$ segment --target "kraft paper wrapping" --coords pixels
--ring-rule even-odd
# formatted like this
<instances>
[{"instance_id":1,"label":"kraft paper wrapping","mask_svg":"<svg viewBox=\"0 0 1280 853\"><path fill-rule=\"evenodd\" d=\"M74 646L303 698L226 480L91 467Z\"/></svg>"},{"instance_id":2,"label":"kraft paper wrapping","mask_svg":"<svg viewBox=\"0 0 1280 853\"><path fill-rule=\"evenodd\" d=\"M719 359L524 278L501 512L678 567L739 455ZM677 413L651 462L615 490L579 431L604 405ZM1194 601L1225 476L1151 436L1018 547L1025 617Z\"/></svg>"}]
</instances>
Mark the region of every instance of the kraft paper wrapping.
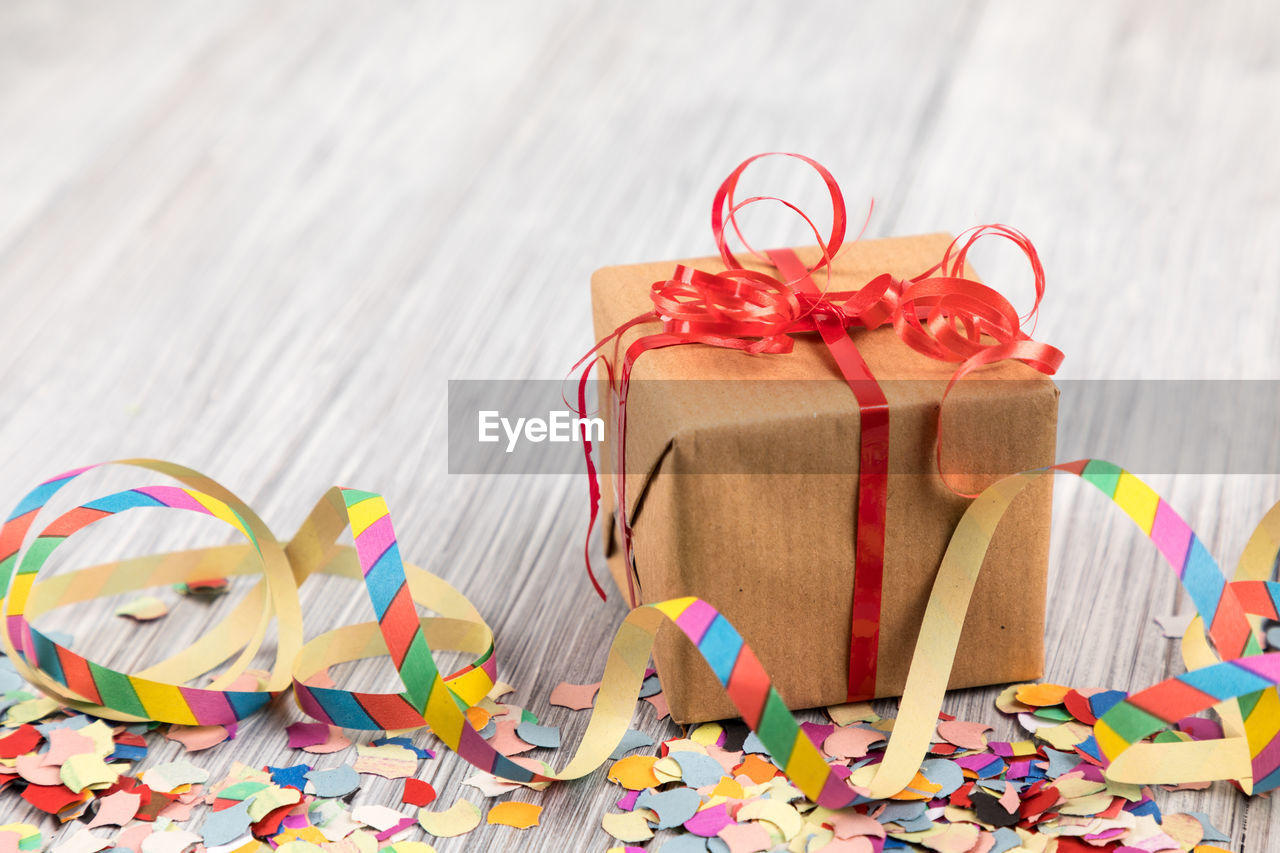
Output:
<instances>
[{"instance_id":1,"label":"kraft paper wrapping","mask_svg":"<svg viewBox=\"0 0 1280 853\"><path fill-rule=\"evenodd\" d=\"M700 345L651 351L635 366L627 409L627 491L641 603L694 595L718 607L756 650L786 703L794 709L832 704L846 699L855 540L859 419L857 404L817 335L798 335L793 353L752 355ZM850 333L890 400L891 422L889 497L876 695L900 696L937 567L955 526L969 503L943 486L933 459L941 397L955 366L914 353L887 328ZM1042 671L1044 605L1052 483L1045 477L1015 506L990 545L948 685L953 688L1038 678ZM953 486L975 493L1005 475L1054 463L1058 390L1052 381L1024 365L1009 362L987 367L960 383L947 399L943 458ZM692 722L734 716L733 707L697 652L672 629L661 630L654 655L674 720ZM910 277L937 263L952 237L939 234L859 242L843 249L828 284L832 291L855 290L881 272ZM596 338L649 309L649 285L670 275L675 261L603 268L591 279ZM612 522L612 422L602 401L606 424L603 537L610 570L624 598L629 585ZM680 261L711 272L721 267L717 258ZM624 336L621 349L652 328L643 325ZM812 249L798 252L807 264L820 256Z\"/></svg>"}]
</instances>

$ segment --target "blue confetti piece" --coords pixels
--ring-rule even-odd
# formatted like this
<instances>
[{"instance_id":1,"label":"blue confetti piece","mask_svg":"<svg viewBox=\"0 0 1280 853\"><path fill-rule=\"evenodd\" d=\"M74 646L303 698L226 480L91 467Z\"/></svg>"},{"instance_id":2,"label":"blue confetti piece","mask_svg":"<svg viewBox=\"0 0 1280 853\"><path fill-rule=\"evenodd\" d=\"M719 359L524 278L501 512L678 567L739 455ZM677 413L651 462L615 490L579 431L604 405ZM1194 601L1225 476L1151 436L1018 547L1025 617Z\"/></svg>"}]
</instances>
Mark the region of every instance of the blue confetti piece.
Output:
<instances>
[{"instance_id":1,"label":"blue confetti piece","mask_svg":"<svg viewBox=\"0 0 1280 853\"><path fill-rule=\"evenodd\" d=\"M560 728L553 726L544 726L533 722L523 721L516 728L516 734L522 740L536 747L553 748L559 748L561 744Z\"/></svg>"},{"instance_id":2,"label":"blue confetti piece","mask_svg":"<svg viewBox=\"0 0 1280 853\"><path fill-rule=\"evenodd\" d=\"M1109 690L1090 696L1088 700L1091 711L1096 718L1100 718L1115 705L1127 698L1128 694L1124 691L1116 690Z\"/></svg>"},{"instance_id":3,"label":"blue confetti piece","mask_svg":"<svg viewBox=\"0 0 1280 853\"><path fill-rule=\"evenodd\" d=\"M1015 831L1006 827L1002 827L995 830L993 834L995 840L994 844L987 853L1004 853L1021 845L1021 839Z\"/></svg>"},{"instance_id":4,"label":"blue confetti piece","mask_svg":"<svg viewBox=\"0 0 1280 853\"><path fill-rule=\"evenodd\" d=\"M905 832L923 831L932 827L933 823L928 817L926 803L922 801L892 802L887 803L882 811L876 818L881 824L893 823L900 825Z\"/></svg>"},{"instance_id":5,"label":"blue confetti piece","mask_svg":"<svg viewBox=\"0 0 1280 853\"><path fill-rule=\"evenodd\" d=\"M646 789L640 794L635 803L635 808L647 808L655 812L658 817L657 829L670 829L681 825L695 815L702 803L702 797L691 788L676 788L663 792L656 792L651 789Z\"/></svg>"},{"instance_id":6,"label":"blue confetti piece","mask_svg":"<svg viewBox=\"0 0 1280 853\"><path fill-rule=\"evenodd\" d=\"M228 844L248 833L251 821L248 811L251 799L239 802L228 808L208 813L199 829L203 837L203 843L207 846L219 846Z\"/></svg>"},{"instance_id":7,"label":"blue confetti piece","mask_svg":"<svg viewBox=\"0 0 1280 853\"><path fill-rule=\"evenodd\" d=\"M636 730L627 730L618 745L610 755L611 760L621 759L627 752L640 748L653 746L655 742L651 737L644 733Z\"/></svg>"},{"instance_id":8,"label":"blue confetti piece","mask_svg":"<svg viewBox=\"0 0 1280 853\"><path fill-rule=\"evenodd\" d=\"M1082 763L1082 759L1077 754L1064 752L1045 747L1044 751L1048 761L1047 775L1051 778L1056 779L1062 775L1072 771Z\"/></svg>"},{"instance_id":9,"label":"blue confetti piece","mask_svg":"<svg viewBox=\"0 0 1280 853\"><path fill-rule=\"evenodd\" d=\"M108 762L120 761L133 762L141 761L147 756L148 752L146 747L123 744L116 744L114 750L107 759Z\"/></svg>"},{"instance_id":10,"label":"blue confetti piece","mask_svg":"<svg viewBox=\"0 0 1280 853\"><path fill-rule=\"evenodd\" d=\"M311 769L308 765L300 764L282 768L267 766L267 770L273 783L282 787L291 787L301 791L305 789L306 783L306 775Z\"/></svg>"},{"instance_id":11,"label":"blue confetti piece","mask_svg":"<svg viewBox=\"0 0 1280 853\"><path fill-rule=\"evenodd\" d=\"M416 746L409 737L400 736L395 737L385 737L374 740L371 742L373 746L392 745L398 745L406 748L414 752L419 759L435 758L434 753L429 750Z\"/></svg>"},{"instance_id":12,"label":"blue confetti piece","mask_svg":"<svg viewBox=\"0 0 1280 853\"><path fill-rule=\"evenodd\" d=\"M953 761L945 759L928 759L921 764L920 771L929 781L942 786L941 790L930 796L935 799L943 799L947 798L964 784L963 770Z\"/></svg>"},{"instance_id":13,"label":"blue confetti piece","mask_svg":"<svg viewBox=\"0 0 1280 853\"><path fill-rule=\"evenodd\" d=\"M1136 804L1124 806L1124 810L1129 812L1137 816L1144 816L1149 815L1155 818L1157 823L1162 822L1162 814L1157 804L1153 800L1145 799Z\"/></svg>"},{"instance_id":14,"label":"blue confetti piece","mask_svg":"<svg viewBox=\"0 0 1280 853\"><path fill-rule=\"evenodd\" d=\"M768 750L764 745L756 733L753 730L745 739L743 743L743 750L744 754L753 754L770 755Z\"/></svg>"},{"instance_id":15,"label":"blue confetti piece","mask_svg":"<svg viewBox=\"0 0 1280 853\"><path fill-rule=\"evenodd\" d=\"M353 767L344 764L331 769L308 771L305 775L306 780L310 782L316 796L325 798L344 797L356 791L360 785L360 777Z\"/></svg>"},{"instance_id":16,"label":"blue confetti piece","mask_svg":"<svg viewBox=\"0 0 1280 853\"><path fill-rule=\"evenodd\" d=\"M707 754L689 750L671 751L668 757L672 758L681 768L682 778L686 785L692 788L697 788L717 784L726 774L723 765Z\"/></svg>"},{"instance_id":17,"label":"blue confetti piece","mask_svg":"<svg viewBox=\"0 0 1280 853\"><path fill-rule=\"evenodd\" d=\"M643 680L638 697L642 699L658 694L662 690L659 678L656 674L651 674Z\"/></svg>"}]
</instances>

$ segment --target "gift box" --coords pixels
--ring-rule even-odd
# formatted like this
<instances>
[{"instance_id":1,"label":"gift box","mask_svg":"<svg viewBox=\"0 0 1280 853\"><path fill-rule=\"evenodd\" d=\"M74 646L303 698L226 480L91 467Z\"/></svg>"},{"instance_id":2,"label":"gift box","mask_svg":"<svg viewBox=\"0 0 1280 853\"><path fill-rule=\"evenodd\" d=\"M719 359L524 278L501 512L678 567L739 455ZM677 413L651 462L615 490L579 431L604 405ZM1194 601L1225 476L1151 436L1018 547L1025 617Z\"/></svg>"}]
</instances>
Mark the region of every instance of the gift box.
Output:
<instances>
[{"instance_id":1,"label":"gift box","mask_svg":"<svg viewBox=\"0 0 1280 853\"><path fill-rule=\"evenodd\" d=\"M825 706L857 698L900 696L939 562L969 500L958 492L973 493L1007 474L1054 463L1058 390L1048 377L1014 360L987 365L957 384L946 400L942 423L945 484L935 456L942 404L956 365L917 353L890 327L848 329L848 334L883 390L889 413L887 497L883 512L883 563L877 591L856 585L854 566L858 526L860 406L819 334L794 334L791 352L753 353L700 344L654 349L635 362L626 397L624 501L633 558L628 566L614 514L617 422L608 416L602 457L602 534L610 572L623 595L642 603L692 595L713 604L742 633L790 708ZM950 679L952 688L1037 679L1041 674L1052 481L1047 477L1027 489L996 533L977 583ZM939 234L852 243L811 280L826 291L856 291L883 273L906 279L938 264L953 238ZM655 646L654 658L673 719L686 724L736 715L724 689L685 637L666 625ZM596 338L602 340L629 321L652 310L651 286L672 276L673 262L606 267L591 278ZM660 328L656 320L628 328L617 342L620 354L635 340ZM617 382L601 371L601 411L608 413ZM686 269L723 270L719 257L679 261ZM810 267L822 260L820 249L797 249L794 256ZM865 696L855 696L851 668L863 669ZM747 261L747 269L770 270L759 261Z\"/></svg>"}]
</instances>

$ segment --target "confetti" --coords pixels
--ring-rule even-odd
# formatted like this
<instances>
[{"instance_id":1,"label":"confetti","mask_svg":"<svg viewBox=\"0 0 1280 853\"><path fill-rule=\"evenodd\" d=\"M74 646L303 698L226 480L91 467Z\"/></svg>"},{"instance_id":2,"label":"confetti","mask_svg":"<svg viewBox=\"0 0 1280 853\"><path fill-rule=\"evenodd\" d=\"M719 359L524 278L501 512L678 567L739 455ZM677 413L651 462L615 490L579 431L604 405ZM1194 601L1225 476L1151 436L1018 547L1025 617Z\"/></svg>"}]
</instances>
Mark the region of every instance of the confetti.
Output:
<instances>
[{"instance_id":1,"label":"confetti","mask_svg":"<svg viewBox=\"0 0 1280 853\"><path fill-rule=\"evenodd\" d=\"M358 757L353 766L358 773L377 775L390 779L403 778L411 775L417 770L418 757L412 750L398 744L386 744L379 746L359 744L357 748Z\"/></svg>"},{"instance_id":2,"label":"confetti","mask_svg":"<svg viewBox=\"0 0 1280 853\"><path fill-rule=\"evenodd\" d=\"M652 810L657 816L656 829L667 829L683 824L694 815L702 804L702 799L695 790L688 788L678 788L659 793L649 789L644 790L635 801L635 808Z\"/></svg>"},{"instance_id":3,"label":"confetti","mask_svg":"<svg viewBox=\"0 0 1280 853\"><path fill-rule=\"evenodd\" d=\"M654 744L653 738L642 732L635 730L627 730L618 745L610 755L610 759L616 760L621 758L628 752L636 749L648 747Z\"/></svg>"},{"instance_id":4,"label":"confetti","mask_svg":"<svg viewBox=\"0 0 1280 853\"><path fill-rule=\"evenodd\" d=\"M523 830L539 824L542 806L531 803L512 801L497 804L490 808L486 818L488 823L508 826Z\"/></svg>"},{"instance_id":5,"label":"confetti","mask_svg":"<svg viewBox=\"0 0 1280 853\"><path fill-rule=\"evenodd\" d=\"M600 682L584 685L572 684L568 682L562 682L553 689L549 701L550 705L564 707L573 710L582 710L593 706L595 696L600 686Z\"/></svg>"},{"instance_id":6,"label":"confetti","mask_svg":"<svg viewBox=\"0 0 1280 853\"><path fill-rule=\"evenodd\" d=\"M520 722L515 731L521 740L536 747L553 748L559 748L561 740L559 728L552 726L544 726L529 722Z\"/></svg>"},{"instance_id":7,"label":"confetti","mask_svg":"<svg viewBox=\"0 0 1280 853\"><path fill-rule=\"evenodd\" d=\"M657 759L652 756L629 756L621 759L613 764L608 772L608 779L615 782L630 790L637 790L656 787L660 782L652 769Z\"/></svg>"},{"instance_id":8,"label":"confetti","mask_svg":"<svg viewBox=\"0 0 1280 853\"><path fill-rule=\"evenodd\" d=\"M160 599L153 596L141 596L116 609L115 615L132 619L138 622L145 622L159 619L168 614L168 605Z\"/></svg>"},{"instance_id":9,"label":"confetti","mask_svg":"<svg viewBox=\"0 0 1280 853\"><path fill-rule=\"evenodd\" d=\"M419 811L418 821L424 831L436 837L455 837L471 831L480 824L480 810L467 800L459 800L444 812L429 812L424 809Z\"/></svg>"},{"instance_id":10,"label":"confetti","mask_svg":"<svg viewBox=\"0 0 1280 853\"><path fill-rule=\"evenodd\" d=\"M602 818L601 824L604 831L619 841L628 842L638 842L647 840L655 836L649 824L649 819L653 814L642 810L636 810L631 812L619 813L606 813Z\"/></svg>"},{"instance_id":11,"label":"confetti","mask_svg":"<svg viewBox=\"0 0 1280 853\"><path fill-rule=\"evenodd\" d=\"M178 760L159 764L145 771L142 777L149 788L153 791L164 793L170 792L184 785L196 783L202 783L208 780L208 772L184 760Z\"/></svg>"},{"instance_id":12,"label":"confetti","mask_svg":"<svg viewBox=\"0 0 1280 853\"><path fill-rule=\"evenodd\" d=\"M316 796L328 798L345 797L358 789L360 782L359 774L351 766L343 764L333 768L320 770L314 769L306 772L305 777L311 790Z\"/></svg>"},{"instance_id":13,"label":"confetti","mask_svg":"<svg viewBox=\"0 0 1280 853\"><path fill-rule=\"evenodd\" d=\"M428 805L436 799L437 793L430 783L416 778L405 778L401 801L406 804L422 807Z\"/></svg>"},{"instance_id":14,"label":"confetti","mask_svg":"<svg viewBox=\"0 0 1280 853\"><path fill-rule=\"evenodd\" d=\"M195 752L211 748L227 740L231 736L228 728L220 725L200 726L176 726L171 726L165 736L169 739L182 744L187 752Z\"/></svg>"}]
</instances>

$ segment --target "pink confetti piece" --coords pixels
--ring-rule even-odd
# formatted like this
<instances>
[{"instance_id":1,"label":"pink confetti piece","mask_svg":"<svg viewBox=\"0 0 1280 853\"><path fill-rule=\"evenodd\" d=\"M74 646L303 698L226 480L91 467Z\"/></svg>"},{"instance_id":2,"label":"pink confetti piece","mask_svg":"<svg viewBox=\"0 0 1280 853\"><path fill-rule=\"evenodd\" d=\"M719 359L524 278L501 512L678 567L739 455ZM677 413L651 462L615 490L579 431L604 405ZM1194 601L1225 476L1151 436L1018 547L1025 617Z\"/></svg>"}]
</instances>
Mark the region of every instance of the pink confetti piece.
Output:
<instances>
[{"instance_id":1,"label":"pink confetti piece","mask_svg":"<svg viewBox=\"0 0 1280 853\"><path fill-rule=\"evenodd\" d=\"M528 743L519 737L516 732L520 724L519 716L514 718L508 717L497 720L495 724L496 732L489 740L490 744L499 752L505 756L510 757L527 752L535 748L533 744Z\"/></svg>"},{"instance_id":2,"label":"pink confetti piece","mask_svg":"<svg viewBox=\"0 0 1280 853\"><path fill-rule=\"evenodd\" d=\"M873 836L884 839L886 833L882 824L872 817L855 812L843 811L832 815L829 822L837 839L846 839L858 836Z\"/></svg>"},{"instance_id":3,"label":"pink confetti piece","mask_svg":"<svg viewBox=\"0 0 1280 853\"><path fill-rule=\"evenodd\" d=\"M708 838L715 836L723 829L734 822L728 813L727 804L721 803L717 805L701 810L683 824L685 829L692 833L701 837Z\"/></svg>"},{"instance_id":4,"label":"pink confetti piece","mask_svg":"<svg viewBox=\"0 0 1280 853\"><path fill-rule=\"evenodd\" d=\"M120 790L99 799L96 815L88 825L90 829L104 826L113 825L122 827L130 821L136 815L141 803L141 794Z\"/></svg>"},{"instance_id":5,"label":"pink confetti piece","mask_svg":"<svg viewBox=\"0 0 1280 853\"><path fill-rule=\"evenodd\" d=\"M165 738L182 744L187 752L195 752L207 749L217 745L229 739L231 733L222 725L192 726L170 725Z\"/></svg>"},{"instance_id":6,"label":"pink confetti piece","mask_svg":"<svg viewBox=\"0 0 1280 853\"><path fill-rule=\"evenodd\" d=\"M860 759L866 756L871 745L886 740L886 734L878 730L859 726L849 726L835 729L824 741L822 748L831 758Z\"/></svg>"},{"instance_id":7,"label":"pink confetti piece","mask_svg":"<svg viewBox=\"0 0 1280 853\"><path fill-rule=\"evenodd\" d=\"M549 701L551 705L565 707L574 710L581 710L591 707L594 703L594 698L602 682L597 682L593 684L579 685L566 682L562 682L553 689Z\"/></svg>"},{"instance_id":8,"label":"pink confetti piece","mask_svg":"<svg viewBox=\"0 0 1280 853\"><path fill-rule=\"evenodd\" d=\"M954 720L940 722L937 727L937 734L945 741L966 750L980 750L987 748L987 740L986 733L992 730L992 727L985 724Z\"/></svg>"},{"instance_id":9,"label":"pink confetti piece","mask_svg":"<svg viewBox=\"0 0 1280 853\"><path fill-rule=\"evenodd\" d=\"M832 734L837 727L832 724L821 724L810 722L801 722L801 728L814 746L821 749L826 738Z\"/></svg>"},{"instance_id":10,"label":"pink confetti piece","mask_svg":"<svg viewBox=\"0 0 1280 853\"><path fill-rule=\"evenodd\" d=\"M666 719L669 715L669 711L666 698L664 693L659 693L649 697L646 697L644 701L648 702L654 708L658 720Z\"/></svg>"},{"instance_id":11,"label":"pink confetti piece","mask_svg":"<svg viewBox=\"0 0 1280 853\"><path fill-rule=\"evenodd\" d=\"M630 790L615 804L621 811L631 811L635 808L635 804L641 790Z\"/></svg>"},{"instance_id":12,"label":"pink confetti piece","mask_svg":"<svg viewBox=\"0 0 1280 853\"><path fill-rule=\"evenodd\" d=\"M47 737L50 747L43 757L42 762L47 765L60 765L73 755L85 753L93 753L95 749L95 742L90 738L73 729L67 728L59 728L50 731Z\"/></svg>"},{"instance_id":13,"label":"pink confetti piece","mask_svg":"<svg viewBox=\"0 0 1280 853\"><path fill-rule=\"evenodd\" d=\"M758 853L772 849L774 842L769 832L758 822L750 822L741 824L729 824L718 831L717 836L729 847L730 853ZM822 849L830 849L829 845Z\"/></svg>"}]
</instances>

